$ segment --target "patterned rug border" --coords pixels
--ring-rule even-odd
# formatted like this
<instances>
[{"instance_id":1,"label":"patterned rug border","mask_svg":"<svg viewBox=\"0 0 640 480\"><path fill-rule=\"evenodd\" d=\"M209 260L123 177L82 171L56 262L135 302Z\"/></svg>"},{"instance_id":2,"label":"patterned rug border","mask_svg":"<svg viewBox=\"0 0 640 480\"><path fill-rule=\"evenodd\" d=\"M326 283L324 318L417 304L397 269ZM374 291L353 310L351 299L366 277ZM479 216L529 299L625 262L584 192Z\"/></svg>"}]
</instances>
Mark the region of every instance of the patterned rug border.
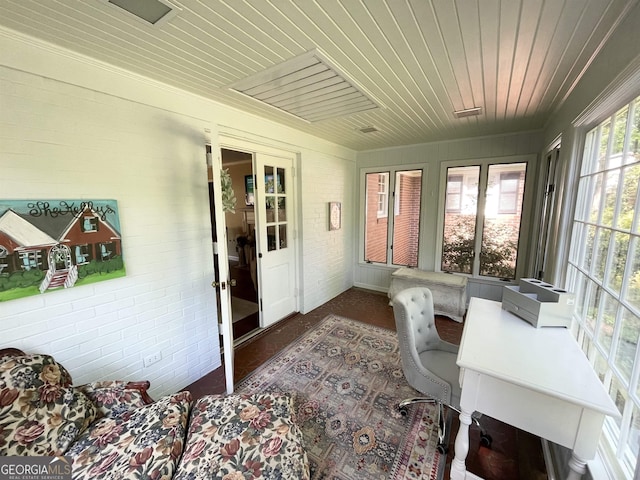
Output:
<instances>
[{"instance_id":1,"label":"patterned rug border","mask_svg":"<svg viewBox=\"0 0 640 480\"><path fill-rule=\"evenodd\" d=\"M335 314L329 314L316 324L307 329L297 338L241 380L236 385L236 392L240 393L261 391L272 382L267 381L270 375L300 358L300 354L315 344L322 337L328 334L335 326L352 324L355 328L384 337L398 344L396 331ZM435 409L429 404L418 404L411 408L407 417L408 421L403 432L403 439L398 448L398 452L389 478L402 478L438 480L444 477L445 459L437 452L433 453L433 463L437 465L435 472L425 472L426 476L416 477L412 469L407 453L409 449L409 438L416 440L422 421ZM404 463L406 471L403 477L396 476Z\"/></svg>"}]
</instances>

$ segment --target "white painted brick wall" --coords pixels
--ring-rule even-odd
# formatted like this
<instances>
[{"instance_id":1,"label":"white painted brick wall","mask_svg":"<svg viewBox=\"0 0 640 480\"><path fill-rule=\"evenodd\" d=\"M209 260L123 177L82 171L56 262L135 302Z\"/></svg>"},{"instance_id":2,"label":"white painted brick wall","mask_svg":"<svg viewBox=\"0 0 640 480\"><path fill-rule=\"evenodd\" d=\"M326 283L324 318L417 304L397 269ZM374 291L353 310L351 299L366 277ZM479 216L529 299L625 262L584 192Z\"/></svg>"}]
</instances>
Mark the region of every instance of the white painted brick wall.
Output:
<instances>
[{"instance_id":1,"label":"white painted brick wall","mask_svg":"<svg viewBox=\"0 0 640 480\"><path fill-rule=\"evenodd\" d=\"M302 255L303 265L303 311L307 312L319 306L354 285L351 266L356 262L353 253L354 207L355 163L337 157L306 151L301 165L302 177L302 234L304 239ZM342 202L342 229L329 232L328 204L333 201Z\"/></svg>"},{"instance_id":2,"label":"white painted brick wall","mask_svg":"<svg viewBox=\"0 0 640 480\"><path fill-rule=\"evenodd\" d=\"M213 275L203 121L0 66L0 197L7 199L71 199L112 198L118 201L127 277L0 303L0 347L16 346L26 351L52 354L71 371L75 384L103 379L150 380L154 397L179 390L220 365L214 292L210 286ZM160 350L162 361L144 369L142 358Z\"/></svg>"}]
</instances>

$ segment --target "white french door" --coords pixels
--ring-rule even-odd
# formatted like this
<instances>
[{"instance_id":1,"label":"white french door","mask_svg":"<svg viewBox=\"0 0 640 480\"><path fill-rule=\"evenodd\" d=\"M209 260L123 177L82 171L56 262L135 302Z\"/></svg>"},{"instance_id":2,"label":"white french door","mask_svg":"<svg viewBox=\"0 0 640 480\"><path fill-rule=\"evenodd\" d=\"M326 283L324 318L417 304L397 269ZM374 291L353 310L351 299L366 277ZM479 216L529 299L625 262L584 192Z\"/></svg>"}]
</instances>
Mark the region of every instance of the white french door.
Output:
<instances>
[{"instance_id":1,"label":"white french door","mask_svg":"<svg viewBox=\"0 0 640 480\"><path fill-rule=\"evenodd\" d=\"M219 319L219 332L222 336L223 342L226 393L231 394L234 390L234 360L231 303L231 290L229 286L230 279L229 275L226 230L222 208L222 198L221 189L215 187L221 185L221 160L220 155L212 155L211 146L207 146L207 164L212 184L210 188L210 207L212 211L213 247L214 263L216 276L212 284L215 290Z\"/></svg>"},{"instance_id":2,"label":"white french door","mask_svg":"<svg viewBox=\"0 0 640 480\"><path fill-rule=\"evenodd\" d=\"M295 223L294 208L293 157L281 157L263 153L255 153L255 183L258 242L257 246L259 285L259 293L261 308L261 327L267 327L297 310L296 295L296 260L294 240Z\"/></svg>"}]
</instances>

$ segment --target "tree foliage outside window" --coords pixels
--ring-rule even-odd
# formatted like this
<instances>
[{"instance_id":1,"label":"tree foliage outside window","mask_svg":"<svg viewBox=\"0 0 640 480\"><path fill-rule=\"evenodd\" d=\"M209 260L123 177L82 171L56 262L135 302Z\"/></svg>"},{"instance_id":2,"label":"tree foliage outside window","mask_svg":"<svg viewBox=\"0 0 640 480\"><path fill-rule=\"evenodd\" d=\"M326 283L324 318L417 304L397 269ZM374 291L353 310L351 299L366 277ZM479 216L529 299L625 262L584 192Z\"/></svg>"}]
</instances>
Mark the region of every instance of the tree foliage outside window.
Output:
<instances>
[{"instance_id":1,"label":"tree foliage outside window","mask_svg":"<svg viewBox=\"0 0 640 480\"><path fill-rule=\"evenodd\" d=\"M640 176L640 96L586 134L571 241L571 248L567 270L568 288L576 293L577 338L621 413L621 419L607 419L603 438L617 463L631 478L640 446L640 365L637 361L640 332L640 202L639 194Z\"/></svg>"},{"instance_id":2,"label":"tree foliage outside window","mask_svg":"<svg viewBox=\"0 0 640 480\"><path fill-rule=\"evenodd\" d=\"M443 238L442 245L441 270L451 272L479 275L504 279L513 279L516 275L516 266L520 236L521 215L524 196L524 183L526 172L526 163L488 163L484 165L460 166L447 168ZM481 198L479 191L482 185L485 193Z\"/></svg>"}]
</instances>

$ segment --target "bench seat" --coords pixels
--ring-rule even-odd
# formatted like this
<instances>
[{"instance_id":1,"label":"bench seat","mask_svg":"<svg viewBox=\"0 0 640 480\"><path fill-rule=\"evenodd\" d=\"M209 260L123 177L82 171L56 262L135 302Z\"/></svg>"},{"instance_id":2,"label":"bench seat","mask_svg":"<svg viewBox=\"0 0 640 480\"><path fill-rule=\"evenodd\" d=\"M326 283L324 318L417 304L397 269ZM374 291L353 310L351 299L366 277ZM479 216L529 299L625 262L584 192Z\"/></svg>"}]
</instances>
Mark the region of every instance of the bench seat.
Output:
<instances>
[{"instance_id":1,"label":"bench seat","mask_svg":"<svg viewBox=\"0 0 640 480\"><path fill-rule=\"evenodd\" d=\"M391 282L388 294L390 301L399 292L407 288L419 286L425 287L431 290L433 298L435 314L447 316L458 322L462 322L466 309L466 294L467 278L464 276L440 272L427 271L414 268L402 267L394 271L391 277Z\"/></svg>"}]
</instances>

